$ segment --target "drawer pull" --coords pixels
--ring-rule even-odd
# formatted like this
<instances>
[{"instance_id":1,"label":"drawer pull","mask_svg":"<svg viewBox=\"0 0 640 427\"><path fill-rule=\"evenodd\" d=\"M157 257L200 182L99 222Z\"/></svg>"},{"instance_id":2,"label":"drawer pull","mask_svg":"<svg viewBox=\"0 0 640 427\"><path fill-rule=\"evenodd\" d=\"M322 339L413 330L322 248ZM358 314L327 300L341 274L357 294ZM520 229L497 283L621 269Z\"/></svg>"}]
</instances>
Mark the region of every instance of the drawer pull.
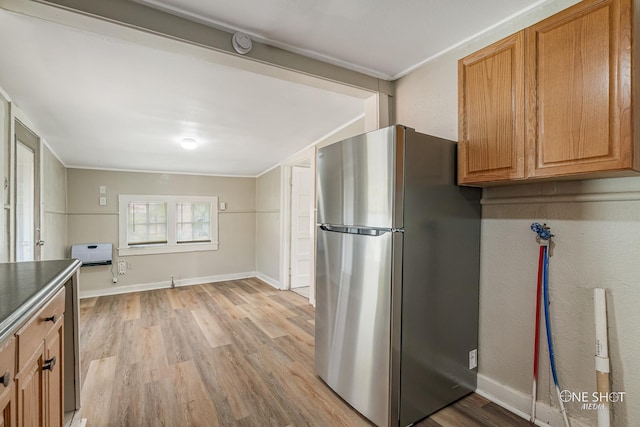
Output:
<instances>
[{"instance_id":1,"label":"drawer pull","mask_svg":"<svg viewBox=\"0 0 640 427\"><path fill-rule=\"evenodd\" d=\"M54 368L56 363L56 356L54 356L50 359L46 359L45 361L45 364L43 366L43 370L46 370L53 371Z\"/></svg>"},{"instance_id":2,"label":"drawer pull","mask_svg":"<svg viewBox=\"0 0 640 427\"><path fill-rule=\"evenodd\" d=\"M54 313L53 315L49 317L45 317L44 320L45 322L50 321L53 323L57 322L56 321L56 316Z\"/></svg>"},{"instance_id":3,"label":"drawer pull","mask_svg":"<svg viewBox=\"0 0 640 427\"><path fill-rule=\"evenodd\" d=\"M5 388L9 386L10 385L11 377L10 371L7 370L1 378L0 376L0 381Z\"/></svg>"}]
</instances>

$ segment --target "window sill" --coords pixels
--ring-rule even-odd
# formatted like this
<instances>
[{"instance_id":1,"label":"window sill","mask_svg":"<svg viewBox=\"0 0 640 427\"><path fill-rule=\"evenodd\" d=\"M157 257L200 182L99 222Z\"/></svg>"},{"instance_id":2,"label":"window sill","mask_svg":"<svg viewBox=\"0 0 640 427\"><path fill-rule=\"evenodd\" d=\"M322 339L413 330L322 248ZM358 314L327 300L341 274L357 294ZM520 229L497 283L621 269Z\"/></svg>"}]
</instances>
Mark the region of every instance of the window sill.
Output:
<instances>
[{"instance_id":1,"label":"window sill","mask_svg":"<svg viewBox=\"0 0 640 427\"><path fill-rule=\"evenodd\" d=\"M154 246L152 245L148 246L128 247L118 248L118 256L125 256L146 255L157 254L180 253L218 250L218 243L195 244L171 245Z\"/></svg>"}]
</instances>

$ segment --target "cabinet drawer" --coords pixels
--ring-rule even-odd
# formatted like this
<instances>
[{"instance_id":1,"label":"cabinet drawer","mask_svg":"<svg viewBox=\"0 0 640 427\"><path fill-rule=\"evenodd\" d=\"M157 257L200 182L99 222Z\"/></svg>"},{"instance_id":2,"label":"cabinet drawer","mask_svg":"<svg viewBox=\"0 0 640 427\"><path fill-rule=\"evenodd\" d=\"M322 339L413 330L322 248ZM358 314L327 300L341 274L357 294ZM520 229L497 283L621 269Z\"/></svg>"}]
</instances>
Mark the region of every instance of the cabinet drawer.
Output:
<instances>
[{"instance_id":1,"label":"cabinet drawer","mask_svg":"<svg viewBox=\"0 0 640 427\"><path fill-rule=\"evenodd\" d=\"M65 288L63 287L36 314L18 331L16 335L18 339L18 373L29 360L29 359L38 348L44 339L53 328L58 319L64 314L65 304Z\"/></svg>"},{"instance_id":2,"label":"cabinet drawer","mask_svg":"<svg viewBox=\"0 0 640 427\"><path fill-rule=\"evenodd\" d=\"M16 366L16 342L14 338L11 338L0 346L0 399L10 387L14 380ZM4 379L7 378L7 386L4 385Z\"/></svg>"}]
</instances>

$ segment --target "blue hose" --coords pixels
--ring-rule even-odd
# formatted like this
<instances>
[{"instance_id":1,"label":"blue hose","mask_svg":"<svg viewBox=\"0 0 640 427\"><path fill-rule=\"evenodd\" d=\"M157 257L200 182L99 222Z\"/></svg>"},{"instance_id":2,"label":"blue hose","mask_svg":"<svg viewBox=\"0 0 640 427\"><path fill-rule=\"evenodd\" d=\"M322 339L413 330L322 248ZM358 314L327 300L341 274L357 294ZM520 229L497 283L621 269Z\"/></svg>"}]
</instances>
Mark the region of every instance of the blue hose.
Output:
<instances>
[{"instance_id":1,"label":"blue hose","mask_svg":"<svg viewBox=\"0 0 640 427\"><path fill-rule=\"evenodd\" d=\"M548 266L549 260L548 251L549 247L544 247L543 258L544 256L543 267L543 279L544 307L546 331L550 361L554 385L558 388L558 382L555 364L555 360L550 326L549 305L548 278Z\"/></svg>"}]
</instances>

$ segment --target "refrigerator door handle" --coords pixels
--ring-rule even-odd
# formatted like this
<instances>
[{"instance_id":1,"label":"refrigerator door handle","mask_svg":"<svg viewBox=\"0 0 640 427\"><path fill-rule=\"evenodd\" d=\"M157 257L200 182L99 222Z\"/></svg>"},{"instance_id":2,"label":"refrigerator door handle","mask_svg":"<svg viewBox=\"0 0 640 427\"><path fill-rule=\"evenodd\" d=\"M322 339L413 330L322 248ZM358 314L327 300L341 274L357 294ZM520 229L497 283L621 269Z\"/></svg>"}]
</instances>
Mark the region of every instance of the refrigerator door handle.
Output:
<instances>
[{"instance_id":1,"label":"refrigerator door handle","mask_svg":"<svg viewBox=\"0 0 640 427\"><path fill-rule=\"evenodd\" d=\"M381 228L359 227L338 225L326 224L320 224L319 226L321 230L325 231L342 233L349 234L355 234L371 236L380 236L388 232L391 232L395 230Z\"/></svg>"}]
</instances>

